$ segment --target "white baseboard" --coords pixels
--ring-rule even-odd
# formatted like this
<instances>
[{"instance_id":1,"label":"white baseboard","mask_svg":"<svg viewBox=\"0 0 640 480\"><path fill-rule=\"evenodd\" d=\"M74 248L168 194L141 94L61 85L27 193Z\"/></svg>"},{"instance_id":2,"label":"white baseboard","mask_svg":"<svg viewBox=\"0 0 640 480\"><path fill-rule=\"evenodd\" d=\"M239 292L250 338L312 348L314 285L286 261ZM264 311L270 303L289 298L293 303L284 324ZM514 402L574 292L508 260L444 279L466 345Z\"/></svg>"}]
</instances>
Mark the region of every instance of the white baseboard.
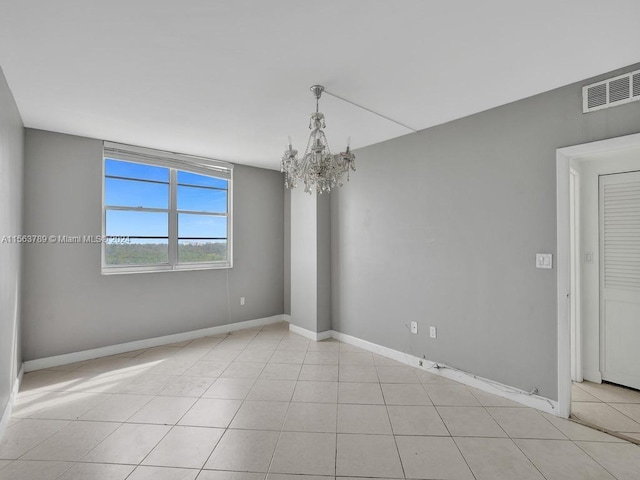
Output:
<instances>
[{"instance_id":1,"label":"white baseboard","mask_svg":"<svg viewBox=\"0 0 640 480\"><path fill-rule=\"evenodd\" d=\"M158 346L215 335L223 334L239 330L264 326L287 320L283 314L274 316L240 322L180 333L136 341L129 342L76 352L27 361L23 363L24 372L29 372L82 361Z\"/></svg>"},{"instance_id":2,"label":"white baseboard","mask_svg":"<svg viewBox=\"0 0 640 480\"><path fill-rule=\"evenodd\" d=\"M537 395L530 395L526 392L519 389L483 378L475 375L440 364L444 368L434 369L436 363L376 344L332 330L332 338L394 360L428 372L478 389L510 400L554 415L558 415L558 407L557 402Z\"/></svg>"},{"instance_id":3,"label":"white baseboard","mask_svg":"<svg viewBox=\"0 0 640 480\"><path fill-rule=\"evenodd\" d=\"M333 331L329 330L322 332L314 332L292 324L290 322L289 329L290 331L314 341L321 341L332 337Z\"/></svg>"},{"instance_id":4,"label":"white baseboard","mask_svg":"<svg viewBox=\"0 0 640 480\"><path fill-rule=\"evenodd\" d=\"M13 386L12 391L9 398L2 415L0 419L0 441L1 441L8 426L11 416L13 405L18 394L20 386L24 372L24 365L22 365Z\"/></svg>"}]
</instances>

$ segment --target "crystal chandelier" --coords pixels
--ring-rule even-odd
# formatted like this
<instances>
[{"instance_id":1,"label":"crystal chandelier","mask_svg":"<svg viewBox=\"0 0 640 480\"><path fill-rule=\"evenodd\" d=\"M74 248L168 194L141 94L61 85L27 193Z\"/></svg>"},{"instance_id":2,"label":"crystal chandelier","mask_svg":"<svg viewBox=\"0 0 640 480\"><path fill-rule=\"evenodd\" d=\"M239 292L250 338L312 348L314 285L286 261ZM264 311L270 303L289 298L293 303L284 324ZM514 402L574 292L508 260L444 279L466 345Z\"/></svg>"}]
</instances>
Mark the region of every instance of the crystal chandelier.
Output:
<instances>
[{"instance_id":1,"label":"crystal chandelier","mask_svg":"<svg viewBox=\"0 0 640 480\"><path fill-rule=\"evenodd\" d=\"M350 170L355 171L355 156L350 150L349 140L345 151L332 156L323 128L326 128L324 114L318 111L319 100L324 89L322 85L316 85L309 87L316 99L316 111L311 116L309 127L311 131L305 152L301 160L297 158L298 151L292 148L290 136L288 148L284 153L281 162L281 170L285 175L285 188L296 188L298 179L305 183L305 192L310 193L314 190L320 194L327 192L337 186L342 186L345 174L348 182Z\"/></svg>"}]
</instances>

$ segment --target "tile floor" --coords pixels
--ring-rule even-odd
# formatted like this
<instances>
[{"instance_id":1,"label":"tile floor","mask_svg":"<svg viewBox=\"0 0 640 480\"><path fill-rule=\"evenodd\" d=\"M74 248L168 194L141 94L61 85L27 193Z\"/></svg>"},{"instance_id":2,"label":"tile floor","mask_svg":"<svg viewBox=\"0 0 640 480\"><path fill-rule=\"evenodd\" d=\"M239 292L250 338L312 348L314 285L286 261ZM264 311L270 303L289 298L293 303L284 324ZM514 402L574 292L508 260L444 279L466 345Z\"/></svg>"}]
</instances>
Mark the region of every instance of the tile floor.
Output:
<instances>
[{"instance_id":1,"label":"tile floor","mask_svg":"<svg viewBox=\"0 0 640 480\"><path fill-rule=\"evenodd\" d=\"M560 419L335 341L313 342L289 332L285 323L114 356L26 374L6 435L0 444L0 480L347 480L356 478L481 480L572 479L639 479L640 447L566 420Z\"/></svg>"},{"instance_id":2,"label":"tile floor","mask_svg":"<svg viewBox=\"0 0 640 480\"><path fill-rule=\"evenodd\" d=\"M586 381L579 383L573 383L572 388L572 401L571 405L572 415L579 421L622 436L640 444L640 391L606 383L598 384Z\"/></svg>"}]
</instances>

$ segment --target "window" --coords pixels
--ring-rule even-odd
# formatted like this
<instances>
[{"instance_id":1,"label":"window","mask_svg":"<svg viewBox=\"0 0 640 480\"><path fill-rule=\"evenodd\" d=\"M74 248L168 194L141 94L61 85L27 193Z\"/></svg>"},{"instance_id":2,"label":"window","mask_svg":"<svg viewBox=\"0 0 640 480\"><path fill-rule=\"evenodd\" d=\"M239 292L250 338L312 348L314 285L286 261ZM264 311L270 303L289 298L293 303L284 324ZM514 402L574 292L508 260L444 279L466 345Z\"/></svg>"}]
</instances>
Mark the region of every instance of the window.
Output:
<instances>
[{"instance_id":1,"label":"window","mask_svg":"<svg viewBox=\"0 0 640 480\"><path fill-rule=\"evenodd\" d=\"M104 142L103 189L103 235L102 274L217 268L230 268L232 264L231 221L232 165L217 161Z\"/></svg>"}]
</instances>

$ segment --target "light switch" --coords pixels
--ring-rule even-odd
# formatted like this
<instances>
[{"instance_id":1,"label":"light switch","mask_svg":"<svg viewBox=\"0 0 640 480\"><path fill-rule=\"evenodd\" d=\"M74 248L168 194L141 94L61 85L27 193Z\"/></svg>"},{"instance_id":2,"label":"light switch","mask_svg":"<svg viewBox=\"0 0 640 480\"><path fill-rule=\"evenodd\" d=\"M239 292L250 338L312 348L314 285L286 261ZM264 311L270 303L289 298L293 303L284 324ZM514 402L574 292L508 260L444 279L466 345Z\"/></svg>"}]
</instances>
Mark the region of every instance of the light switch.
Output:
<instances>
[{"instance_id":1,"label":"light switch","mask_svg":"<svg viewBox=\"0 0 640 480\"><path fill-rule=\"evenodd\" d=\"M585 252L585 256L584 254L585 259L585 263L590 264L594 263L593 262L593 253L591 252Z\"/></svg>"},{"instance_id":2,"label":"light switch","mask_svg":"<svg viewBox=\"0 0 640 480\"><path fill-rule=\"evenodd\" d=\"M552 264L552 254L536 254L536 268L547 269L551 269L553 265Z\"/></svg>"}]
</instances>

